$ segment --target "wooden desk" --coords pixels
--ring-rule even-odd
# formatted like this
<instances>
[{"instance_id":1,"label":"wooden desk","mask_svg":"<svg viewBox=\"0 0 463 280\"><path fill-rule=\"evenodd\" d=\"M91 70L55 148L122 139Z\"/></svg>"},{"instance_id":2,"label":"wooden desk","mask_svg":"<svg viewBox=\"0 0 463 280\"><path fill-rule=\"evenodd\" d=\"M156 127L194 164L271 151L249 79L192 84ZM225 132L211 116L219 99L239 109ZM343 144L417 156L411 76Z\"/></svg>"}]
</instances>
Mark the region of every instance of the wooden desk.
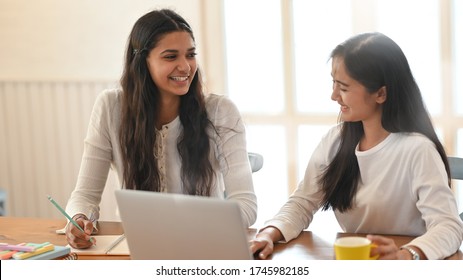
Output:
<instances>
[{"instance_id":1,"label":"wooden desk","mask_svg":"<svg viewBox=\"0 0 463 280\"><path fill-rule=\"evenodd\" d=\"M30 218L8 217L0 217L0 242L15 244L18 244L23 242L42 243L47 241L53 244L64 246L68 244L64 235L56 234L56 230L61 229L66 225L66 221L61 219L48 219ZM98 222L99 234L106 235L118 234L119 235L123 233L123 229L120 222ZM118 259L127 260L131 258L128 256L85 255L79 255L78 260L105 259Z\"/></svg>"},{"instance_id":2,"label":"wooden desk","mask_svg":"<svg viewBox=\"0 0 463 280\"><path fill-rule=\"evenodd\" d=\"M64 220L50 219L7 217L0 217L0 242L16 244L23 242L29 242L40 243L49 241L54 244L63 246L67 244L65 236L56 234L55 231L64 227L66 223ZM340 236L353 235L365 236L358 234L334 233L329 236L323 235L308 231L304 231L295 239L287 243L281 243L275 244L274 252L269 259L278 260L299 260L303 259L312 260L334 260L334 255L333 243L335 239ZM104 222L99 222L99 233L103 235L118 234L123 234L122 224L118 222ZM129 256L79 256L79 259L129 259ZM406 236L389 236L393 238L398 246L404 245L414 237ZM462 246L459 251L446 259L459 260L463 260ZM248 233L250 239L255 235L256 229L250 229Z\"/></svg>"},{"instance_id":3,"label":"wooden desk","mask_svg":"<svg viewBox=\"0 0 463 280\"><path fill-rule=\"evenodd\" d=\"M336 238L343 236L366 236L366 234L340 233L335 233L332 237L322 236L310 231L303 231L297 238L285 244L281 243L275 244L274 252L270 259L276 260L299 259L326 260L331 260L335 259L333 244ZM409 236L389 235L388 237L393 239L398 247L402 246L411 241L415 237ZM463 260L463 243L457 252L445 259L450 260Z\"/></svg>"}]
</instances>

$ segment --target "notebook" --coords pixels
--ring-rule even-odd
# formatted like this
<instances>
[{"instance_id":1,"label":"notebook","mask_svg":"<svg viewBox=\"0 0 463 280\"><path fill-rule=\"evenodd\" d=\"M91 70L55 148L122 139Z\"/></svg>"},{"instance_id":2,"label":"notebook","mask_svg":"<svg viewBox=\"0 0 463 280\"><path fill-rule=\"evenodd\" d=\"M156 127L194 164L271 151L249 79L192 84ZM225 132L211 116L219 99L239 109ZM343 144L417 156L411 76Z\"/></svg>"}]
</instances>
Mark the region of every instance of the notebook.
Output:
<instances>
[{"instance_id":1,"label":"notebook","mask_svg":"<svg viewBox=\"0 0 463 280\"><path fill-rule=\"evenodd\" d=\"M69 245L66 246L70 248L71 252L75 253L78 255L128 255L130 254L126 240L124 235L92 235L96 240L96 244L88 248L83 249L79 249L73 248Z\"/></svg>"},{"instance_id":2,"label":"notebook","mask_svg":"<svg viewBox=\"0 0 463 280\"><path fill-rule=\"evenodd\" d=\"M132 259L190 260L227 260L252 259L247 238L247 230L243 224L239 207L235 202L214 198L143 191L125 190L115 190L116 197L125 234Z\"/></svg>"}]
</instances>

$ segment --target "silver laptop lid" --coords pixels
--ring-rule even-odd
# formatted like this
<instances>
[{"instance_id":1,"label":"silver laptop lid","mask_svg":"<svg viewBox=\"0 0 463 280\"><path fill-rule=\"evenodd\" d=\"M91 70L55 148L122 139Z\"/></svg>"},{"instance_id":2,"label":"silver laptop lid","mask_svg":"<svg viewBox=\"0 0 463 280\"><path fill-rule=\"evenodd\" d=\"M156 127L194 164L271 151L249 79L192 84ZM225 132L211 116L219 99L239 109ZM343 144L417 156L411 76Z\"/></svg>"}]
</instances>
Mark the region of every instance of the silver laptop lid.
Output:
<instances>
[{"instance_id":1,"label":"silver laptop lid","mask_svg":"<svg viewBox=\"0 0 463 280\"><path fill-rule=\"evenodd\" d=\"M200 259L198 260L252 259L247 238L247 230L244 226L241 217L240 210L236 202L229 201L213 198L175 194L128 190L116 190L115 193L124 230L132 259L157 259L172 260L176 259L187 260Z\"/></svg>"}]
</instances>

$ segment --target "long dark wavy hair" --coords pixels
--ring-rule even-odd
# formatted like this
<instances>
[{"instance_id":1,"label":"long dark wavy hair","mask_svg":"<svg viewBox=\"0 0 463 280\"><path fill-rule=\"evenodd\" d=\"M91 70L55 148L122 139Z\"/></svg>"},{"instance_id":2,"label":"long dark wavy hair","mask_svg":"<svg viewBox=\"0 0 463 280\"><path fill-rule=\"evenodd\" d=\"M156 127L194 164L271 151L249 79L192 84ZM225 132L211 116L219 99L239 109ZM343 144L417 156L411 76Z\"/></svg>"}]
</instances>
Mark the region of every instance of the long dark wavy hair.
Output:
<instances>
[{"instance_id":1,"label":"long dark wavy hair","mask_svg":"<svg viewBox=\"0 0 463 280\"><path fill-rule=\"evenodd\" d=\"M350 38L335 48L330 55L331 59L342 57L349 76L363 85L372 94L385 85L387 92L387 98L383 106L381 123L385 130L392 133L401 132L415 132L423 134L433 142L444 163L448 176L448 183L451 187L450 171L446 153L434 130L431 120L423 102L420 90L413 76L406 57L398 45L388 37L380 33L365 33ZM332 209L344 212L353 207L360 174L355 149L364 133L362 122L343 122L341 129L341 139L340 146L334 158L319 179L324 194L322 204L322 210Z\"/></svg>"},{"instance_id":2,"label":"long dark wavy hair","mask_svg":"<svg viewBox=\"0 0 463 280\"><path fill-rule=\"evenodd\" d=\"M159 89L153 81L148 70L147 57L149 53L166 34L178 31L188 32L194 41L193 33L189 24L179 15L171 10L163 9L149 12L143 16L135 23L128 40L123 74L121 78L122 91L120 141L122 151L124 168L123 180L126 188L161 192L159 169L154 153L156 138L155 126L158 116L157 112L160 106L160 98ZM181 96L179 116L183 131L178 141L177 146L182 161L181 174L184 194L210 196L214 176L214 172L209 159L210 147L208 128L213 126L209 119L206 110L200 73L198 69L186 94Z\"/></svg>"}]
</instances>

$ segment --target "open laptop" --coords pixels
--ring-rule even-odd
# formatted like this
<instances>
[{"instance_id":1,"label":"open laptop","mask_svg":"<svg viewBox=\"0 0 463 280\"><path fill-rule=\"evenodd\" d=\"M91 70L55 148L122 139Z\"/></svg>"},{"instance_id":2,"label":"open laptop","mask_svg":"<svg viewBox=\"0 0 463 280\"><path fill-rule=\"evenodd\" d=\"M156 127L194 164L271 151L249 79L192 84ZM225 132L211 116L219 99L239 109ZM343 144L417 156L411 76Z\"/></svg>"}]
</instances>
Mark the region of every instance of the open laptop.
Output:
<instances>
[{"instance_id":1,"label":"open laptop","mask_svg":"<svg viewBox=\"0 0 463 280\"><path fill-rule=\"evenodd\" d=\"M132 259L138 259L151 260L155 259L172 260L228 260L252 259L247 238L247 230L242 222L240 210L236 202L228 201L215 198L131 190L116 190L115 193L125 234Z\"/></svg>"}]
</instances>

